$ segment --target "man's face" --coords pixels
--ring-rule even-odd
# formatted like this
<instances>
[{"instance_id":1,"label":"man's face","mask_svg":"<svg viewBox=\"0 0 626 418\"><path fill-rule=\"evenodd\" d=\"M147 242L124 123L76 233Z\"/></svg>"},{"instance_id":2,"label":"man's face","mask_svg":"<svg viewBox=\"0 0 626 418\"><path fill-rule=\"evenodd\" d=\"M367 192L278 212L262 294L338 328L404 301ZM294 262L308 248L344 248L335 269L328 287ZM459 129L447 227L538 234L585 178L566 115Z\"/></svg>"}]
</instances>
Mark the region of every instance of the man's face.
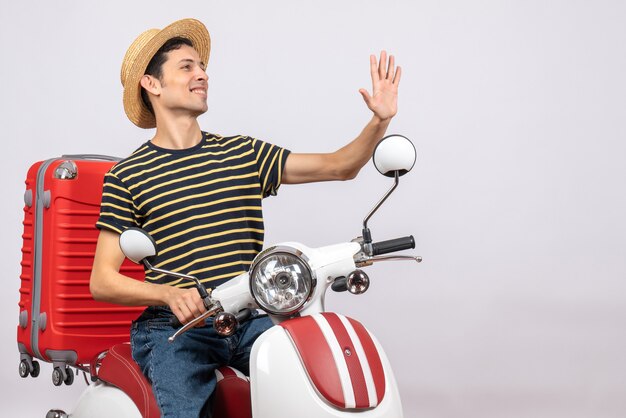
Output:
<instances>
[{"instance_id":1,"label":"man's face","mask_svg":"<svg viewBox=\"0 0 626 418\"><path fill-rule=\"evenodd\" d=\"M207 111L207 98L208 80L205 63L201 62L199 55L195 49L187 45L183 45L178 49L167 52L167 59L162 66L161 91L159 102L161 107L171 112L186 114L190 113L194 116L198 116Z\"/></svg>"}]
</instances>

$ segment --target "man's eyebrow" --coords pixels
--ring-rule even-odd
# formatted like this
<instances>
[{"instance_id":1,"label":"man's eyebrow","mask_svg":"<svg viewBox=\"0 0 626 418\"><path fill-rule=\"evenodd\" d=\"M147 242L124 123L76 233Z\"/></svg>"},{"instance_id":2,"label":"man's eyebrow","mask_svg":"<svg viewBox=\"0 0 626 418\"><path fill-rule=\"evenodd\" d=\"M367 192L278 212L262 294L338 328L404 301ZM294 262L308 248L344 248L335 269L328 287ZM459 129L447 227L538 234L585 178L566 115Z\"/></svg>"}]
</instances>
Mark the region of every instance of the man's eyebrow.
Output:
<instances>
[{"instance_id":1,"label":"man's eyebrow","mask_svg":"<svg viewBox=\"0 0 626 418\"><path fill-rule=\"evenodd\" d=\"M179 64L184 63L195 63L195 61L193 59L189 58L184 58L179 61ZM199 65L204 68L206 66L204 62L200 60Z\"/></svg>"}]
</instances>

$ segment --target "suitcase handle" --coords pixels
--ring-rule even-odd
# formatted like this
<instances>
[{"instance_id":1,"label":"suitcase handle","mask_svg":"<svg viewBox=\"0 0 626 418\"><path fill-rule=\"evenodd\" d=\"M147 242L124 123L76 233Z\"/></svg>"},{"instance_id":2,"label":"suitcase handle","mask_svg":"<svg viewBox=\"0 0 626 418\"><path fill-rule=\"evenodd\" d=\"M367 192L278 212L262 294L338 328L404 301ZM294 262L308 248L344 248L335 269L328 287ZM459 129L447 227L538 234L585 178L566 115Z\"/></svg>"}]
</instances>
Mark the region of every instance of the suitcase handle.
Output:
<instances>
[{"instance_id":1,"label":"suitcase handle","mask_svg":"<svg viewBox=\"0 0 626 418\"><path fill-rule=\"evenodd\" d=\"M67 155L62 155L61 158L74 159L98 160L110 161L112 161L116 162L121 160L121 158L112 156L97 154L65 154Z\"/></svg>"}]
</instances>

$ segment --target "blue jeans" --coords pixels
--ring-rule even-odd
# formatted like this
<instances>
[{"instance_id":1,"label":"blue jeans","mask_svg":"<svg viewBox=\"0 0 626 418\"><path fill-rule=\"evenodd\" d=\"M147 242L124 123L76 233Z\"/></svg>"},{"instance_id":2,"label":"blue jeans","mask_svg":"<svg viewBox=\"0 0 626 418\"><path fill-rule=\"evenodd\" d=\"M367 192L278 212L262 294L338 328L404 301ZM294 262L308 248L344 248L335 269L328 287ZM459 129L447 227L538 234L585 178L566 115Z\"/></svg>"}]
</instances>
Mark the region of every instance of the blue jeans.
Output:
<instances>
[{"instance_id":1,"label":"blue jeans","mask_svg":"<svg viewBox=\"0 0 626 418\"><path fill-rule=\"evenodd\" d=\"M273 325L270 319L265 316L249 320L240 326L236 333L229 337L219 336L213 328L213 319L209 318L205 327L193 328L180 336L171 344L166 340L176 331L169 323L173 315L169 308L152 306L147 308L137 320L133 322L131 330L132 355L151 384L163 418L175 418L210 417L210 404L209 399L216 386L216 378L214 372L220 366L231 365L249 376L249 357L252 345L256 338Z\"/></svg>"}]
</instances>

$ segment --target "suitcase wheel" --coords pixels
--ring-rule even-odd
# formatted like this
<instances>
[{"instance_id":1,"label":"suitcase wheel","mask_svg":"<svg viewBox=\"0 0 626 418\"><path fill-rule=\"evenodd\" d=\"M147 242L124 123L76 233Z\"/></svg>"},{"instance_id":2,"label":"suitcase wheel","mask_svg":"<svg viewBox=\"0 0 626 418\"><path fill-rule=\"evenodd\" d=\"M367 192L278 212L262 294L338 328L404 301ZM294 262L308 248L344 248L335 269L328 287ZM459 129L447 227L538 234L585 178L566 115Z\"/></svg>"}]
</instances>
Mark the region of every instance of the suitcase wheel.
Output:
<instances>
[{"instance_id":1,"label":"suitcase wheel","mask_svg":"<svg viewBox=\"0 0 626 418\"><path fill-rule=\"evenodd\" d=\"M30 374L30 367L27 361L25 360L21 360L19 366L19 373L20 377L25 378Z\"/></svg>"},{"instance_id":2,"label":"suitcase wheel","mask_svg":"<svg viewBox=\"0 0 626 418\"><path fill-rule=\"evenodd\" d=\"M60 386L64 383L69 386L74 382L74 374L70 368L66 366L65 368L55 367L52 371L52 384L55 386Z\"/></svg>"},{"instance_id":3,"label":"suitcase wheel","mask_svg":"<svg viewBox=\"0 0 626 418\"><path fill-rule=\"evenodd\" d=\"M74 375L72 371L68 366L63 369L60 367L55 367L52 374L52 381L55 386L59 386L64 383L67 385L71 385L74 381Z\"/></svg>"},{"instance_id":4,"label":"suitcase wheel","mask_svg":"<svg viewBox=\"0 0 626 418\"><path fill-rule=\"evenodd\" d=\"M36 361L32 361L32 368L29 364L27 360L23 359L19 365L19 374L23 379L29 376L36 377L40 374L40 364Z\"/></svg>"},{"instance_id":5,"label":"suitcase wheel","mask_svg":"<svg viewBox=\"0 0 626 418\"><path fill-rule=\"evenodd\" d=\"M69 386L74 382L74 374L69 367L66 366L62 368L60 367L55 367L52 371L52 384L55 386L60 386L64 383Z\"/></svg>"},{"instance_id":6,"label":"suitcase wheel","mask_svg":"<svg viewBox=\"0 0 626 418\"><path fill-rule=\"evenodd\" d=\"M31 377L35 378L39 376L40 372L40 366L39 362L35 361L33 361L32 364L32 368L30 371L30 373Z\"/></svg>"},{"instance_id":7,"label":"suitcase wheel","mask_svg":"<svg viewBox=\"0 0 626 418\"><path fill-rule=\"evenodd\" d=\"M74 375L73 370L71 370L68 366L66 369L66 376L64 380L64 383L67 385L71 385L74 381Z\"/></svg>"},{"instance_id":8,"label":"suitcase wheel","mask_svg":"<svg viewBox=\"0 0 626 418\"><path fill-rule=\"evenodd\" d=\"M64 378L62 369L58 367L53 368L52 377L52 381L55 386L60 386L63 382Z\"/></svg>"}]
</instances>

